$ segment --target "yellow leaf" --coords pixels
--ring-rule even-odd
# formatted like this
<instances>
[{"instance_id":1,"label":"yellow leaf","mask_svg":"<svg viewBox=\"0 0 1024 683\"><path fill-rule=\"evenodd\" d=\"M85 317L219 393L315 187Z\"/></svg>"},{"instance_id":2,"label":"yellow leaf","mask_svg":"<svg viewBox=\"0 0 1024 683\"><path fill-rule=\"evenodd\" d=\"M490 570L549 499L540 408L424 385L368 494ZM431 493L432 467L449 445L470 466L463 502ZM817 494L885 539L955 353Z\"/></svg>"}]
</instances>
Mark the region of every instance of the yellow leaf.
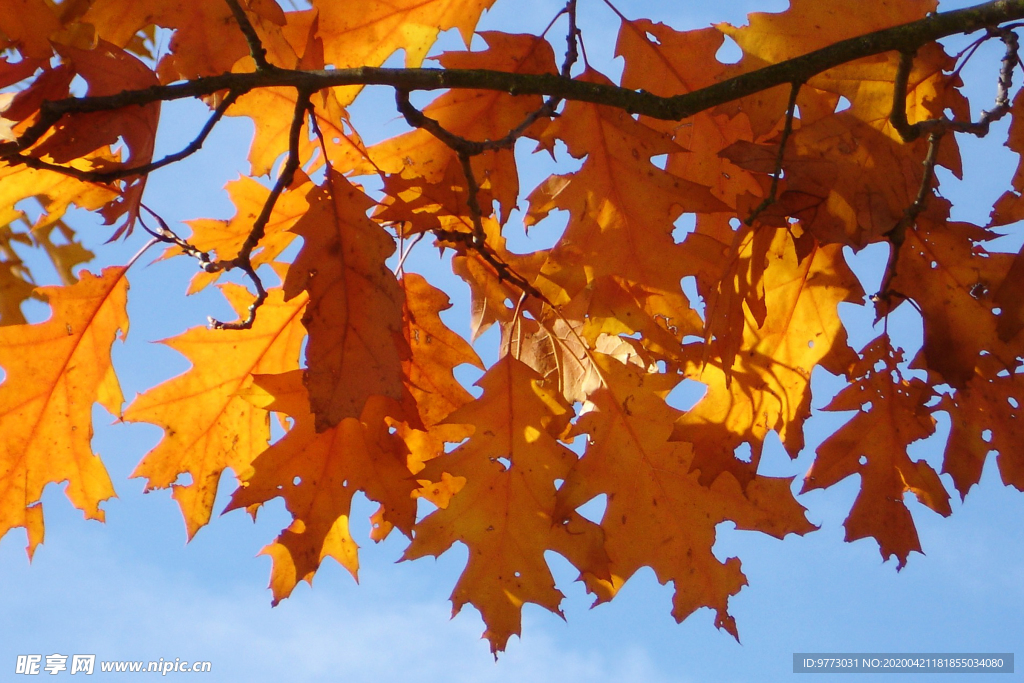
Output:
<instances>
[{"instance_id":1,"label":"yellow leaf","mask_svg":"<svg viewBox=\"0 0 1024 683\"><path fill-rule=\"evenodd\" d=\"M125 307L128 285L123 267L110 267L97 277L83 270L81 282L71 286L41 288L54 312L48 321L34 325L17 325L0 328L0 363L6 375L0 387L0 538L16 526L26 527L30 557L43 538L42 492L47 483L68 481L66 493L70 501L90 519L105 519L99 503L116 495L105 468L91 448L91 406L97 402L114 415L120 415L123 397L111 364L110 351L114 338L128 334L128 319Z\"/></svg>"},{"instance_id":2,"label":"yellow leaf","mask_svg":"<svg viewBox=\"0 0 1024 683\"><path fill-rule=\"evenodd\" d=\"M188 357L193 365L190 370L138 396L125 412L124 419L131 422L149 422L159 426L166 432L160 443L143 458L131 476L147 478L146 490L171 487L184 516L189 539L209 521L221 474L228 466L237 474L246 470L253 460L268 444L270 433L267 412L249 403L239 394L251 385L253 374L281 373L298 368L299 350L305 334L299 320L306 303L305 295L283 301L281 290L272 290L251 330L217 330L194 328L164 343ZM246 315L253 296L239 285L225 285L222 291L240 317ZM187 472L193 481L186 484L175 483L179 476Z\"/></svg>"}]
</instances>

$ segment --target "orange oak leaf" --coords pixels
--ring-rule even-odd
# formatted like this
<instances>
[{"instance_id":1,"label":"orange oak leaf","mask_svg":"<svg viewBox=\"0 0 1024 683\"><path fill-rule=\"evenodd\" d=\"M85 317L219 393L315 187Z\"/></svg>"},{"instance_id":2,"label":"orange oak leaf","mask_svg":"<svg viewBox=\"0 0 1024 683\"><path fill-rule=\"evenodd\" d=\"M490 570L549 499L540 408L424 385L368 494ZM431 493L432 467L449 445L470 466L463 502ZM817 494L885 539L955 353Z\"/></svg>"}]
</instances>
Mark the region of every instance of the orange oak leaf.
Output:
<instances>
[{"instance_id":1,"label":"orange oak leaf","mask_svg":"<svg viewBox=\"0 0 1024 683\"><path fill-rule=\"evenodd\" d=\"M462 164L450 158L442 176L437 182L427 182L425 178L417 177L415 169L385 175L383 192L387 195L373 217L380 223L393 223L402 236L408 236L437 229L444 229L449 222L457 221L467 227L472 223L471 214L468 204L468 185ZM489 188L480 188L477 194L478 205L488 207L492 205L493 195Z\"/></svg>"},{"instance_id":2,"label":"orange oak leaf","mask_svg":"<svg viewBox=\"0 0 1024 683\"><path fill-rule=\"evenodd\" d=\"M2 212L0 221L8 223L22 214L13 207L23 200L34 197L38 199L44 213L39 223L54 223L63 217L71 205L91 211L97 210L116 198L118 194L109 188L94 184L82 182L57 172L20 167L0 166L0 203L7 208ZM73 165L84 170L93 170L96 166L91 159Z\"/></svg>"},{"instance_id":3,"label":"orange oak leaf","mask_svg":"<svg viewBox=\"0 0 1024 683\"><path fill-rule=\"evenodd\" d=\"M707 394L676 421L671 439L691 443L695 448L694 468L701 471L700 482L709 486L722 471L728 471L745 486L757 469L764 440L770 430L776 431L788 453L795 458L804 447L803 424L811 413L810 379L813 368L819 365L837 374L846 372L858 359L846 341L846 331L837 313L840 302L862 303L863 290L845 262L840 246L812 247L810 253L801 258L791 229L774 230L763 278L765 318L758 321L748 307L744 308L743 328L735 356L723 362L716 359L692 365L685 374L708 385ZM743 443L749 443L752 451L749 463L737 459L733 452Z\"/></svg>"},{"instance_id":4,"label":"orange oak leaf","mask_svg":"<svg viewBox=\"0 0 1024 683\"><path fill-rule=\"evenodd\" d=\"M658 95L669 96L690 92L711 85L723 77L728 68L715 57L724 42L723 33L713 28L682 32L645 19L627 20L623 18L616 45L616 53L625 59L621 85L633 89L642 89ZM668 154L665 170L679 177L710 188L711 193L729 206L736 206L736 196L748 193L760 196L761 189L750 173L740 168L718 153L738 139L749 138L753 135L747 116L730 116L709 111L699 113L681 122L668 122L643 119L645 124L670 134L683 150ZM701 69L692 68L695 61L703 64Z\"/></svg>"},{"instance_id":5,"label":"orange oak leaf","mask_svg":"<svg viewBox=\"0 0 1024 683\"><path fill-rule=\"evenodd\" d=\"M1005 342L1011 341L1024 327L1024 297L1017 296L1024 286L1024 246L1016 256L1001 283L995 290L993 294L993 299L999 310L993 309L997 316L997 332L999 339Z\"/></svg>"},{"instance_id":6,"label":"orange oak leaf","mask_svg":"<svg viewBox=\"0 0 1024 683\"><path fill-rule=\"evenodd\" d=\"M687 273L680 268L679 247L672 238L675 220L682 212L714 212L728 209L706 187L676 177L655 166L649 159L657 155L683 151L667 136L636 121L625 112L589 103L569 102L561 116L545 129L540 142L550 149L556 140L563 140L573 158L586 158L579 172L547 181L531 193L527 225L538 222L554 209L570 211L570 221L541 272L554 286L540 286L554 303L564 303L581 291L590 281L608 275L682 297L679 282ZM603 76L589 71L583 79L601 83L607 82Z\"/></svg>"},{"instance_id":7,"label":"orange oak leaf","mask_svg":"<svg viewBox=\"0 0 1024 683\"><path fill-rule=\"evenodd\" d=\"M249 92L241 97L228 110L228 115L249 117L256 128L249 154L251 176L268 175L276 160L288 151L290 130L295 113L297 94L293 88L264 88ZM371 173L375 171L360 137L350 126L347 115L332 91L324 91L312 98L312 111L322 134L332 167L339 173L354 171L360 174ZM320 142L317 138L310 139L308 117L299 135L299 159L304 163L320 151ZM324 162L318 157L316 165L305 168L310 173Z\"/></svg>"},{"instance_id":8,"label":"orange oak leaf","mask_svg":"<svg viewBox=\"0 0 1024 683\"><path fill-rule=\"evenodd\" d=\"M161 442L144 457L131 476L147 478L146 490L171 487L184 516L189 539L209 521L222 471L230 467L238 477L267 446L270 436L268 413L246 401L239 393L251 385L253 374L275 374L297 369L300 347L306 333L299 319L308 299L302 294L284 302L280 289L273 289L250 330L213 330L199 327L162 342L189 358L193 365L190 370L139 395L123 414L126 421L158 424L166 432ZM221 290L240 318L246 315L253 296L239 285L224 285ZM175 483L185 472L191 477L191 483Z\"/></svg>"},{"instance_id":9,"label":"orange oak leaf","mask_svg":"<svg viewBox=\"0 0 1024 683\"><path fill-rule=\"evenodd\" d=\"M1024 167L1024 161L1019 161L1017 168L1011 180L1011 187L1000 196L993 207L991 214L989 227L1007 225L1024 219ZM1024 118L1022 114L1024 110L1024 92L1018 91L1012 102L1011 109L1012 116L1005 146L1019 155L1024 155Z\"/></svg>"},{"instance_id":10,"label":"orange oak leaf","mask_svg":"<svg viewBox=\"0 0 1024 683\"><path fill-rule=\"evenodd\" d=\"M111 112L83 113L62 119L53 130L33 151L40 155L45 154L58 163L65 163L123 139L128 151L126 159L130 166L145 164L152 159L160 108L160 102L142 106L125 107ZM101 41L94 49L87 50L69 46L58 46L62 56L88 84L87 96L103 96L116 94L124 90L145 88L159 83L152 71L136 57L112 44Z\"/></svg>"},{"instance_id":11,"label":"orange oak leaf","mask_svg":"<svg viewBox=\"0 0 1024 683\"><path fill-rule=\"evenodd\" d=\"M912 517L903 500L905 493L912 492L922 504L944 516L951 514L948 495L934 469L923 460L911 461L906 448L913 442L930 436L935 431L935 421L924 404L932 397L932 390L919 379L903 380L897 367L902 355L892 350L886 337L880 337L862 351L863 357L852 370L855 380L837 395L825 409L831 411L857 410L851 420L819 446L815 460L805 478L803 492L828 487L855 473L861 475L861 489L845 522L847 542L871 536L878 541L883 558L897 557L899 569L905 566L910 551L922 552Z\"/></svg>"},{"instance_id":12,"label":"orange oak leaf","mask_svg":"<svg viewBox=\"0 0 1024 683\"><path fill-rule=\"evenodd\" d=\"M1 0L0 5L0 43L4 49L15 48L28 57L46 59L52 55L52 47L49 40L50 36L60 28L60 22L57 12L53 6L45 0Z\"/></svg>"},{"instance_id":13,"label":"orange oak leaf","mask_svg":"<svg viewBox=\"0 0 1024 683\"><path fill-rule=\"evenodd\" d=\"M114 415L120 415L123 397L111 363L110 354L114 338L128 334L126 267L109 267L99 277L83 271L77 285L43 288L39 290L52 307L52 318L40 324L0 327L0 364L6 376L0 387L0 434L4 435L0 456L0 538L14 527L25 527L28 537L27 554L31 557L44 535L41 497L46 484L67 481L66 496L88 519L105 519L99 503L116 495L101 459L93 453L90 443L92 437L91 412L95 402Z\"/></svg>"},{"instance_id":14,"label":"orange oak leaf","mask_svg":"<svg viewBox=\"0 0 1024 683\"><path fill-rule=\"evenodd\" d=\"M100 38L122 47L127 46L141 29L153 25L174 30L167 54L161 59L157 70L163 83L230 71L235 62L248 53L246 42L233 17L230 7L224 2L183 2L179 0L141 0L127 4L118 0L95 0L80 20L92 25Z\"/></svg>"},{"instance_id":15,"label":"orange oak leaf","mask_svg":"<svg viewBox=\"0 0 1024 683\"><path fill-rule=\"evenodd\" d=\"M73 230L61 219L50 221L50 216L44 212L33 226L22 211L11 211L16 216L6 225L0 224L0 326L27 323L20 306L31 298L42 299L41 295L36 292L35 280L30 267L20 256L19 249L34 249L44 252L64 285L75 284L78 280L73 271L76 267L94 258L93 252L85 249ZM38 263L32 267L38 268Z\"/></svg>"},{"instance_id":16,"label":"orange oak leaf","mask_svg":"<svg viewBox=\"0 0 1024 683\"><path fill-rule=\"evenodd\" d=\"M378 396L368 399L360 418L347 418L325 431L317 433L300 370L284 374L256 377L247 397L261 407L288 415L296 420L287 434L254 459L251 467L240 474L241 483L225 511L245 507L255 514L255 508L276 497L282 497L294 522L261 552L273 558L271 585L275 604L289 596L299 580L310 582L325 557L333 557L356 578L358 569L357 545L350 535L348 522L352 497L358 490L383 506L379 522L395 526L408 535L415 521L416 506L411 494L417 487L407 466L405 445L397 435L390 433L386 418L395 414L396 403Z\"/></svg>"},{"instance_id":17,"label":"orange oak leaf","mask_svg":"<svg viewBox=\"0 0 1024 683\"><path fill-rule=\"evenodd\" d=\"M254 222L266 203L270 190L255 180L244 176L227 184L226 189L236 209L236 213L231 220L201 219L186 221L193 232L189 239L190 244L202 251L209 252L222 259L233 259L239 252L250 233ZM255 267L273 262L296 237L290 230L308 210L309 206L301 187L294 191L285 191L278 197L265 227L265 235L251 257L251 263ZM213 273L202 271L193 276L187 293L191 294L197 292L219 279L221 272ZM181 254L180 249L174 248L172 253Z\"/></svg>"},{"instance_id":18,"label":"orange oak leaf","mask_svg":"<svg viewBox=\"0 0 1024 683\"><path fill-rule=\"evenodd\" d=\"M1022 340L1003 341L1000 337L993 296L1012 267L1014 258L1011 254L990 253L974 242L991 239L992 235L970 224L947 221L937 205L919 218L915 229L907 232L890 288L911 299L918 305L924 319L924 359L929 369L939 373L952 386L962 388L973 376L982 352L991 354L1007 367L1014 367L1018 356L1022 355ZM879 307L882 313L897 301Z\"/></svg>"},{"instance_id":19,"label":"orange oak leaf","mask_svg":"<svg viewBox=\"0 0 1024 683\"><path fill-rule=\"evenodd\" d=\"M921 139L909 144L900 142L847 110L802 127L790 136L784 161L786 180L778 198L784 206L791 203L787 214L801 219L803 226L823 244L837 242L858 248L881 239L903 218L905 210L913 203L921 185L923 169L922 162L927 152L927 140ZM740 167L767 173L773 170L774 162L777 146L772 144L755 152L749 144L737 144L722 152Z\"/></svg>"},{"instance_id":20,"label":"orange oak leaf","mask_svg":"<svg viewBox=\"0 0 1024 683\"><path fill-rule=\"evenodd\" d=\"M982 356L978 367L985 369L975 375L963 388L943 397L937 409L949 413L951 429L944 455L942 471L951 475L961 498L981 479L983 465L991 452L998 453L997 462L1003 482L1024 491L1024 460L1020 446L1024 439L1021 406L1024 402L1024 389L1019 372L1006 375L1004 366L991 356Z\"/></svg>"},{"instance_id":21,"label":"orange oak leaf","mask_svg":"<svg viewBox=\"0 0 1024 683\"><path fill-rule=\"evenodd\" d=\"M10 260L0 260L0 326L18 325L28 323L21 310L22 304L34 295L36 287L31 281L19 258Z\"/></svg>"},{"instance_id":22,"label":"orange oak leaf","mask_svg":"<svg viewBox=\"0 0 1024 683\"><path fill-rule=\"evenodd\" d=\"M309 333L306 355L308 370L306 380L312 408L317 417L317 429L322 431L348 417L359 417L369 396L380 395L399 401L403 398L402 361L409 353L402 335L402 291L394 274L385 266L385 261L394 251L394 240L365 213L375 203L347 180L329 169L324 185L313 189L307 196L310 209L291 229L304 238L304 244L289 270L283 287L288 300L308 291L309 305L302 320Z\"/></svg>"},{"instance_id":23,"label":"orange oak leaf","mask_svg":"<svg viewBox=\"0 0 1024 683\"><path fill-rule=\"evenodd\" d=\"M456 450L432 460L418 476L440 483L443 473L467 479L464 487L450 499L446 508L435 511L417 524L413 540L402 559L442 555L458 540L469 548L469 561L451 596L454 614L469 602L479 610L487 627L484 636L490 640L492 652L502 651L511 635L520 633L522 604L530 601L558 614L562 593L557 590L543 553L554 549L582 571L607 578L607 561L601 545L602 535L597 526L571 511L560 525L552 517L555 504L555 480L565 478L577 457L554 438L572 415L557 394L539 384L540 377L530 367L506 355L477 382L484 392L481 398L460 408L449 417L449 422L474 425L474 435Z\"/></svg>"},{"instance_id":24,"label":"orange oak leaf","mask_svg":"<svg viewBox=\"0 0 1024 683\"><path fill-rule=\"evenodd\" d=\"M469 364L483 370L483 363L470 344L444 324L439 314L452 307L448 296L428 283L424 277L414 273L405 273L400 282L404 293L404 335L410 349L410 356L403 364L405 378L423 424L428 428L438 425L454 410L471 401L473 397L454 377L453 371L458 365Z\"/></svg>"},{"instance_id":25,"label":"orange oak leaf","mask_svg":"<svg viewBox=\"0 0 1024 683\"><path fill-rule=\"evenodd\" d=\"M690 469L693 449L687 444L669 442L670 424L680 413L666 405L663 398L679 380L674 376L651 373L597 353L596 358L605 384L590 395L594 409L581 416L570 435L587 434L587 450L567 476L559 492L555 517L559 520L600 494L607 494L607 506L601 523L611 564L611 580L584 573L588 589L597 594L597 602L609 601L639 568L650 565L661 583L674 582L673 615L678 622L703 606L716 610L716 624L738 638L735 622L727 609L727 600L747 583L736 557L720 563L711 552L715 539L715 524L732 519L739 528L759 530L780 538L789 533L805 534L815 528L804 518L804 511L789 492L790 479L756 477L743 492L735 479L725 473L710 487L702 486Z\"/></svg>"},{"instance_id":26,"label":"orange oak leaf","mask_svg":"<svg viewBox=\"0 0 1024 683\"><path fill-rule=\"evenodd\" d=\"M457 28L468 46L481 14L493 4L494 0L391 0L387 2L376 0L354 4L337 3L330 0L314 0L312 4L319 13L320 33L325 39L324 48L325 61L337 68L379 65L399 49L405 49L405 63L407 67L419 67L441 31Z\"/></svg>"},{"instance_id":27,"label":"orange oak leaf","mask_svg":"<svg viewBox=\"0 0 1024 683\"><path fill-rule=\"evenodd\" d=\"M755 12L748 16L749 26L740 27L720 23L715 27L733 39L743 51L743 59L730 70L730 75L760 68L805 54L841 40L921 19L937 8L937 0L908 0L904 2L873 0L869 2L794 0L784 13ZM833 111L838 100L837 95L845 96L852 104L851 114L886 131L895 139L899 138L887 123L892 104L892 83L898 56L894 53L857 60L826 71L809 79L799 102L802 113L809 105ZM969 118L966 102L942 72L952 62L938 45L930 44L918 52L908 89L908 113L911 121L939 117L947 106L959 116ZM751 119L758 135L770 131L785 111L787 93L784 87L743 99L722 109L744 111Z\"/></svg>"},{"instance_id":28,"label":"orange oak leaf","mask_svg":"<svg viewBox=\"0 0 1024 683\"><path fill-rule=\"evenodd\" d=\"M739 63L746 71L767 63L775 63L811 52L843 39L862 35L884 28L910 22L937 10L937 0L869 0L863 3L852 0L833 0L829 2L818 2L814 0L791 0L789 9L779 13L755 12L748 15L748 25L739 28L726 24L719 24L715 27L732 38L743 49L745 60Z\"/></svg>"}]
</instances>

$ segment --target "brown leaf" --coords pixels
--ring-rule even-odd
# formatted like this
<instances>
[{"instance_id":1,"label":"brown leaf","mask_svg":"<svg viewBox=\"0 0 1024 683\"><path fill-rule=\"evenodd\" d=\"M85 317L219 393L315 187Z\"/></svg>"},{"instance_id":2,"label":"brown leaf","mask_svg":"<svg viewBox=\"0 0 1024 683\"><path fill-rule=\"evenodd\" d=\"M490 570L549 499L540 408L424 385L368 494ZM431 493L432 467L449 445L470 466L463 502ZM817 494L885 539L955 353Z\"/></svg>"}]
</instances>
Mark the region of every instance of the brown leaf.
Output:
<instances>
[{"instance_id":1,"label":"brown leaf","mask_svg":"<svg viewBox=\"0 0 1024 683\"><path fill-rule=\"evenodd\" d=\"M309 305L302 319L309 333L306 357L308 370L306 380L319 432L338 424L343 418L361 416L367 397L378 394L400 402L403 396L402 362L409 354L402 333L402 289L384 261L394 252L394 240L365 215L373 202L343 177L329 170L326 182L306 195L310 209L291 230L304 238L304 245L288 272L284 286L286 297L291 300L304 291L309 293Z\"/></svg>"}]
</instances>

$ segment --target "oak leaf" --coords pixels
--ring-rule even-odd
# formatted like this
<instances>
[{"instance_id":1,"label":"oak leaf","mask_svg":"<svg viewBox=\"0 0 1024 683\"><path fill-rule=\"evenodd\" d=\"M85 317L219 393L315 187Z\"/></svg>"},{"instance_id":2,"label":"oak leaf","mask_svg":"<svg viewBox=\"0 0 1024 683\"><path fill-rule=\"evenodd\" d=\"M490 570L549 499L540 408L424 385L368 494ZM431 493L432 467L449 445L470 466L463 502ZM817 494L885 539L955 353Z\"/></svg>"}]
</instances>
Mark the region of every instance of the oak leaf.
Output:
<instances>
[{"instance_id":1,"label":"oak leaf","mask_svg":"<svg viewBox=\"0 0 1024 683\"><path fill-rule=\"evenodd\" d=\"M737 351L731 358L695 364L685 374L708 385L707 394L675 422L671 439L692 443L696 452L693 467L701 471L700 481L708 486L725 470L745 485L757 470L765 437L771 429L777 432L787 452L795 458L804 447L803 424L811 413L811 371L818 365L838 374L846 372L858 358L846 343L846 331L837 313L840 302L860 303L864 292L846 264L839 246L814 247L802 259L791 231L782 229L773 232L763 279L765 318L758 321L746 305L743 310L743 326ZM734 452L742 443L749 443L752 453L748 464L734 457Z\"/></svg>"},{"instance_id":2,"label":"oak leaf","mask_svg":"<svg viewBox=\"0 0 1024 683\"><path fill-rule=\"evenodd\" d=\"M402 559L444 554L457 540L469 547L469 561L451 596L455 614L468 602L481 612L493 653L503 649L510 635L520 633L522 604L530 601L558 614L562 595L556 588L543 553L550 549L562 555L583 572L607 578L607 564L598 527L574 512L567 512L562 520L554 520L555 480L565 478L577 457L554 438L572 415L556 393L540 385L537 373L512 357L506 356L488 370L478 383L484 391L481 398L458 409L447 421L474 425L474 435L456 450L430 461L418 476L441 482L443 473L467 479L465 486L452 497L446 508L435 511L417 524L415 536Z\"/></svg>"},{"instance_id":3,"label":"oak leaf","mask_svg":"<svg viewBox=\"0 0 1024 683\"><path fill-rule=\"evenodd\" d=\"M273 543L262 550L274 560L270 583L276 603L290 594L299 579L310 582L325 556L333 557L356 578L358 569L357 545L349 534L348 522L352 497L358 490L383 505L385 521L410 534L417 513L411 493L417 487L407 466L404 444L399 437L389 432L388 416L395 414L396 404L381 397L370 397L360 418L346 418L333 427L317 433L300 370L280 375L257 376L246 397L264 409L282 412L296 421L286 435L255 458L251 467L240 473L241 486L234 494L227 510L245 507L255 514L255 508L280 495L294 521Z\"/></svg>"},{"instance_id":4,"label":"oak leaf","mask_svg":"<svg viewBox=\"0 0 1024 683\"><path fill-rule=\"evenodd\" d=\"M348 417L359 417L369 396L380 395L397 401L402 399L402 361L409 353L402 335L402 291L394 274L384 264L394 250L394 240L365 214L374 202L340 175L329 169L324 185L311 190L307 198L310 208L291 230L303 237L305 244L290 267L283 288L289 301L308 291L309 304L301 320L310 334L305 353L308 370L306 380L312 408L317 417L317 429L322 431Z\"/></svg>"},{"instance_id":5,"label":"oak leaf","mask_svg":"<svg viewBox=\"0 0 1024 683\"><path fill-rule=\"evenodd\" d=\"M738 638L735 622L727 608L728 598L747 584L737 557L721 562L710 552L715 542L715 524L732 519L739 528L756 529L781 538L789 533L805 534L815 528L804 518L803 509L789 493L790 480L756 476L744 493L732 475L722 474L710 488L701 484L696 473L691 472L692 448L687 444L669 442L672 421L680 414L663 401L678 380L671 376L648 372L599 354L595 356L605 383L590 395L595 409L582 415L572 428L571 435L587 434L587 450L566 477L558 493L555 519L566 519L575 509L601 494L607 494L607 506L601 523L611 564L611 580L592 574L583 574L589 589L597 594L597 602L609 601L640 567L650 566L661 583L674 582L673 615L678 622L703 606L716 610L715 624Z\"/></svg>"},{"instance_id":6,"label":"oak leaf","mask_svg":"<svg viewBox=\"0 0 1024 683\"><path fill-rule=\"evenodd\" d=\"M253 374L275 374L297 369L300 347L305 335L300 319L308 299L302 294L284 302L281 290L273 290L251 330L218 330L196 327L163 343L186 356L193 364L190 370L139 395L124 412L126 422L147 422L160 426L166 435L142 460L131 475L146 478L146 490L171 487L183 514L189 539L209 521L222 472L229 467L238 475L249 467L255 457L268 446L270 430L267 412L246 401L240 394L251 385ZM252 295L239 285L223 285L222 292L240 317L245 317ZM192 481L177 484L180 475L188 473Z\"/></svg>"},{"instance_id":7,"label":"oak leaf","mask_svg":"<svg viewBox=\"0 0 1024 683\"><path fill-rule=\"evenodd\" d=\"M93 404L98 402L111 414L120 415L124 399L109 357L114 339L128 334L126 267L109 267L98 277L83 270L79 284L62 287L46 287L39 290L53 309L49 321L33 325L14 325L0 328L0 364L6 376L0 387L0 432L3 436L3 447L0 451L0 537L15 527L26 527L29 557L43 539L43 513L40 498L47 483L67 481L66 495L89 519L105 519L99 503L115 495L108 473L89 443L92 437L91 414Z\"/></svg>"},{"instance_id":8,"label":"oak leaf","mask_svg":"<svg viewBox=\"0 0 1024 683\"><path fill-rule=\"evenodd\" d=\"M920 379L903 380L897 365L903 359L889 348L887 340L880 338L869 344L853 372L855 380L835 397L825 410L836 411L857 410L851 421L819 445L816 458L804 481L803 491L828 487L853 474L861 475L861 489L845 522L847 542L871 536L878 541L883 558L897 557L899 569L905 566L909 553L921 549L913 519L903 500L905 493L912 492L922 504L944 516L951 514L948 495L934 469L923 460L912 461L907 452L909 444L932 435L936 424L925 405L933 393Z\"/></svg>"}]
</instances>

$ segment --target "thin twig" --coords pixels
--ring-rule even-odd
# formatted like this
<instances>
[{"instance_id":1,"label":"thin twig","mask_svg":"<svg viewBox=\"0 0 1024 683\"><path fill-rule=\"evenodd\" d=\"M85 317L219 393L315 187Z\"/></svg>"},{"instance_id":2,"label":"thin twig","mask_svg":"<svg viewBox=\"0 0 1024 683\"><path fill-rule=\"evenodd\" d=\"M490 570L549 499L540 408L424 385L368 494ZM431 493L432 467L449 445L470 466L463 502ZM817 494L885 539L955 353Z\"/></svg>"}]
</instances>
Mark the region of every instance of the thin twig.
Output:
<instances>
[{"instance_id":1,"label":"thin twig","mask_svg":"<svg viewBox=\"0 0 1024 683\"><path fill-rule=\"evenodd\" d=\"M750 214L745 221L746 225L750 226L759 215L776 201L777 188L783 169L783 160L787 142L792 132L796 106L796 100L802 86L802 83L792 83L785 118L784 126L778 147L769 193L762 201Z\"/></svg>"},{"instance_id":2,"label":"thin twig","mask_svg":"<svg viewBox=\"0 0 1024 683\"><path fill-rule=\"evenodd\" d=\"M160 215L144 204L140 204L141 208L151 215L158 222L159 228L155 230L148 226L140 214L138 219L144 230L160 242L176 245L186 254L196 259L199 263L202 270L209 272L212 261L209 253L201 250L176 234L168 225Z\"/></svg>"},{"instance_id":3,"label":"thin twig","mask_svg":"<svg viewBox=\"0 0 1024 683\"><path fill-rule=\"evenodd\" d=\"M277 180L236 257L228 261L219 261L210 265L211 272L231 270L237 268L243 271L253 283L257 293L256 299L248 308L248 316L241 322L227 323L209 317L209 324L212 329L248 329L252 327L258 310L267 297L267 293L251 262L251 254L265 235L265 230L278 199L287 187L291 185L294 175L300 164L300 134L310 102L311 93L306 91L298 91L289 136L289 150L287 158Z\"/></svg>"},{"instance_id":4,"label":"thin twig","mask_svg":"<svg viewBox=\"0 0 1024 683\"><path fill-rule=\"evenodd\" d=\"M254 27L245 12L237 0L225 0L231 10L248 45L250 53L256 65L257 71L263 71L272 69L273 67L267 60L267 52L262 43Z\"/></svg>"},{"instance_id":5,"label":"thin twig","mask_svg":"<svg viewBox=\"0 0 1024 683\"><path fill-rule=\"evenodd\" d=\"M422 240L426 233L419 233L403 251L397 264L394 270L396 276L404 272L403 270L405 261L418 242Z\"/></svg>"},{"instance_id":6,"label":"thin twig","mask_svg":"<svg viewBox=\"0 0 1024 683\"><path fill-rule=\"evenodd\" d=\"M1012 29L1004 28L989 28L985 40L997 37L1001 39L1005 46L1004 56L1001 61L995 105L992 109L983 111L977 121L964 121L943 117L910 124L907 117L906 103L909 78L913 65L914 52L902 51L894 79L893 100L890 122L905 142L911 142L926 134L930 134L937 131L949 131L969 133L979 137L984 137L988 134L991 124L1003 118L1010 110L1009 92L1012 87L1013 70L1020 63L1018 38Z\"/></svg>"},{"instance_id":7,"label":"thin twig","mask_svg":"<svg viewBox=\"0 0 1024 683\"><path fill-rule=\"evenodd\" d=\"M86 171L72 167L49 163L35 157L17 154L6 157L5 161L13 166L21 164L33 169L57 172L85 182L107 183L134 176L145 176L168 165L182 160L199 151L214 128L224 116L227 110L237 99L240 93L232 90L221 101L194 140L185 147L177 152L168 155L157 161L133 167L99 171Z\"/></svg>"}]
</instances>

